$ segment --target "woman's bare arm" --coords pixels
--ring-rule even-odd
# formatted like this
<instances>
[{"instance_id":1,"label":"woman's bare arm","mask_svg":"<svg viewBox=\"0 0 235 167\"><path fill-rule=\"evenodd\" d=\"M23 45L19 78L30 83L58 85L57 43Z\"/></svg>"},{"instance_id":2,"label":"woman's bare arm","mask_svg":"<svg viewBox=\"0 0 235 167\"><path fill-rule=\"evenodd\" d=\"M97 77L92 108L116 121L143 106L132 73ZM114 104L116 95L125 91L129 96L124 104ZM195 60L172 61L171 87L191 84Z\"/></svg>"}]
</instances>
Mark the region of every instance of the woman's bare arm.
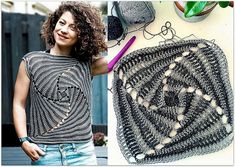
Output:
<instances>
[{"instance_id":1,"label":"woman's bare arm","mask_svg":"<svg viewBox=\"0 0 235 167\"><path fill-rule=\"evenodd\" d=\"M92 76L103 74L109 73L108 72L108 62L105 57L97 57L93 59L92 66Z\"/></svg>"},{"instance_id":2,"label":"woman's bare arm","mask_svg":"<svg viewBox=\"0 0 235 167\"><path fill-rule=\"evenodd\" d=\"M109 72L112 71L114 66L124 54L133 43L135 41L136 37L137 36L133 36L124 46L110 62L109 63L106 59L106 57L103 57L93 58L92 67L92 73L93 77L95 75L104 74Z\"/></svg>"},{"instance_id":3,"label":"woman's bare arm","mask_svg":"<svg viewBox=\"0 0 235 167\"><path fill-rule=\"evenodd\" d=\"M26 101L29 89L30 81L26 73L24 65L24 62L22 61L19 68L18 74L16 80L14 93L13 104L13 119L16 131L18 137L23 137L27 136L26 121L25 106L26 108Z\"/></svg>"},{"instance_id":4,"label":"woman's bare arm","mask_svg":"<svg viewBox=\"0 0 235 167\"><path fill-rule=\"evenodd\" d=\"M26 101L30 85L30 80L27 75L25 68L25 63L23 60L20 65L16 80L14 93L13 104L13 119L16 132L18 137L26 137L27 135L26 116L25 107L26 109ZM39 159L39 155L43 155L44 154L40 148L36 145L27 141L26 141L22 143L22 148L25 152L32 160L36 160Z\"/></svg>"}]
</instances>

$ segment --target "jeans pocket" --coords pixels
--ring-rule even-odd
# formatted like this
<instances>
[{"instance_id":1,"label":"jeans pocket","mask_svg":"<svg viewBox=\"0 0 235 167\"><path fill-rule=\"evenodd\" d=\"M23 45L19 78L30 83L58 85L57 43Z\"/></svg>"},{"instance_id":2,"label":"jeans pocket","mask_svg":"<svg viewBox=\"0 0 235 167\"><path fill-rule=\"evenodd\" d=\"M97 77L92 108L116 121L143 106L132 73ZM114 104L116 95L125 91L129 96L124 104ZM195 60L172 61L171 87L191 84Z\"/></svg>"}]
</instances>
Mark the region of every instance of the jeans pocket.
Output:
<instances>
[{"instance_id":1,"label":"jeans pocket","mask_svg":"<svg viewBox=\"0 0 235 167\"><path fill-rule=\"evenodd\" d=\"M45 155L39 155L39 159L34 161L31 161L31 164L34 165L41 165L41 160L43 159L46 154L46 149L47 145L43 144L39 144L33 143L37 145L39 149L43 151L45 154Z\"/></svg>"},{"instance_id":2,"label":"jeans pocket","mask_svg":"<svg viewBox=\"0 0 235 167\"><path fill-rule=\"evenodd\" d=\"M31 162L32 165L44 165L47 160L47 158L46 154L44 155L40 155L38 160L32 161Z\"/></svg>"},{"instance_id":3,"label":"jeans pocket","mask_svg":"<svg viewBox=\"0 0 235 167\"><path fill-rule=\"evenodd\" d=\"M40 165L40 161L42 157L40 155L38 160L31 161L31 165Z\"/></svg>"},{"instance_id":4,"label":"jeans pocket","mask_svg":"<svg viewBox=\"0 0 235 167\"><path fill-rule=\"evenodd\" d=\"M46 152L47 145L43 144L35 144L44 152Z\"/></svg>"}]
</instances>

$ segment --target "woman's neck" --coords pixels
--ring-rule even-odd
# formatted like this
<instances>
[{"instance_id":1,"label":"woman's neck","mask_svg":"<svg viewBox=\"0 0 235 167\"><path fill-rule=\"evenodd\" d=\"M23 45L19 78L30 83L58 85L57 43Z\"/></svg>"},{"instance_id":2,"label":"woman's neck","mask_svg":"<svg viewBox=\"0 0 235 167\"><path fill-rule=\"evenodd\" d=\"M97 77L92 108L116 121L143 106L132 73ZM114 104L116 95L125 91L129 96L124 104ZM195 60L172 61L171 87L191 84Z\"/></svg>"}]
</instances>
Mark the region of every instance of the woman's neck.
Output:
<instances>
[{"instance_id":1,"label":"woman's neck","mask_svg":"<svg viewBox=\"0 0 235 167\"><path fill-rule=\"evenodd\" d=\"M62 56L61 55L70 57L70 53L71 49L69 48L62 48L56 45L54 46L50 49L50 54L58 56Z\"/></svg>"}]
</instances>

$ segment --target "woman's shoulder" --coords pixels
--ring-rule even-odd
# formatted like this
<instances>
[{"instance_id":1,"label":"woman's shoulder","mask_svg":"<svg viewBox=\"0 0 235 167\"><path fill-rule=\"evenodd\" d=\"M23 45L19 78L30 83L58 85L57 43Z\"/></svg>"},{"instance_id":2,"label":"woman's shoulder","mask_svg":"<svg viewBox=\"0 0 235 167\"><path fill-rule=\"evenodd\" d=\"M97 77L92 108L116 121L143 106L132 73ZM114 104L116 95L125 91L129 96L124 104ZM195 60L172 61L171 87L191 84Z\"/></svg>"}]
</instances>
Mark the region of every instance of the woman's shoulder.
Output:
<instances>
[{"instance_id":1,"label":"woman's shoulder","mask_svg":"<svg viewBox=\"0 0 235 167\"><path fill-rule=\"evenodd\" d=\"M39 58L43 56L44 54L45 56L45 52L43 51L33 51L31 52L30 52L26 54L21 58L24 59L29 59L27 60L34 58L39 57Z\"/></svg>"}]
</instances>

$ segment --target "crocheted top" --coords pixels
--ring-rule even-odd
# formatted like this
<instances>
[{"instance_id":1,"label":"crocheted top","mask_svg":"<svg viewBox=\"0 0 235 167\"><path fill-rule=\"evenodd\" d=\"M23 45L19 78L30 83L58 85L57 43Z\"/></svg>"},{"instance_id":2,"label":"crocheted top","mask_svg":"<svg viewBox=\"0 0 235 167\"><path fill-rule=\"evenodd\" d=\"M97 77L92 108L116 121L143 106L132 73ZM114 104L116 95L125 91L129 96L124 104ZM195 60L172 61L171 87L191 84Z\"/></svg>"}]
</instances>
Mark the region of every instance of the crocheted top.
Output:
<instances>
[{"instance_id":1,"label":"crocheted top","mask_svg":"<svg viewBox=\"0 0 235 167\"><path fill-rule=\"evenodd\" d=\"M29 135L34 143L40 143L50 144L69 143L77 143L86 141L90 141L92 137L90 112L91 104L91 95L90 91L91 87L91 74L90 63L86 62L81 62L74 58L63 56L56 56L43 52L32 52L25 55L22 59L25 61L27 74L30 79L30 101L31 105L30 110L30 120Z\"/></svg>"},{"instance_id":2,"label":"crocheted top","mask_svg":"<svg viewBox=\"0 0 235 167\"><path fill-rule=\"evenodd\" d=\"M199 155L217 151L229 145L233 139L233 96L231 86L229 80L227 62L223 51L215 44L209 41L201 39L197 40L181 41L176 43L166 44L161 46L145 48L132 52L119 61L114 70L113 91L114 108L117 118L117 136L122 153L129 163L137 164L166 162L173 161L195 155Z\"/></svg>"}]
</instances>

